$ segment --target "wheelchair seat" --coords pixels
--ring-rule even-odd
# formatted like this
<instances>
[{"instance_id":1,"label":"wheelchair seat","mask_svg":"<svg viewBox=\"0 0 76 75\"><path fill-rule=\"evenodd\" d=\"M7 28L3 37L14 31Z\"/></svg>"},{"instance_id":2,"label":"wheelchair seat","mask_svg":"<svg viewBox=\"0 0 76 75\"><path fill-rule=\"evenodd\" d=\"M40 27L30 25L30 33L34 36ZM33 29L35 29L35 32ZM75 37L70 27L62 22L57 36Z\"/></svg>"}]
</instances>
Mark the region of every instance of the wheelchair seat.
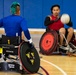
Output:
<instances>
[{"instance_id":1,"label":"wheelchair seat","mask_svg":"<svg viewBox=\"0 0 76 75\"><path fill-rule=\"evenodd\" d=\"M0 40L0 50L1 58L0 59L5 60L2 62L0 62L0 71L13 71L20 72L21 69L20 68L22 64L22 68L28 73L36 73L39 69L40 64L40 60L37 50L36 51L35 47L31 48L30 47L28 42L24 41L21 40L19 36L15 37L10 37L3 35L2 34L2 38ZM13 60L9 62L7 62L8 58L9 60Z\"/></svg>"},{"instance_id":2,"label":"wheelchair seat","mask_svg":"<svg viewBox=\"0 0 76 75\"><path fill-rule=\"evenodd\" d=\"M2 37L0 41L0 48L4 49L3 50L3 53L5 56L10 54L13 55L18 55L18 47L21 41L20 37L19 36L15 37L10 37L3 35L2 36Z\"/></svg>"}]
</instances>

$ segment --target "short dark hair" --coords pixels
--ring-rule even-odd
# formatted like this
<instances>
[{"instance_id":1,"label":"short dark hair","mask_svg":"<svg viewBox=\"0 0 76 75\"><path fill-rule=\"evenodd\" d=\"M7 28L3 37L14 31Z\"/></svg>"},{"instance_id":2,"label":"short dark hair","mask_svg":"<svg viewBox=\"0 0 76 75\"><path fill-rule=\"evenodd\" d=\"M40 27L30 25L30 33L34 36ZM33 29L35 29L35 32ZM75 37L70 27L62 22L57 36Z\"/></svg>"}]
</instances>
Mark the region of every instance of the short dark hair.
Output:
<instances>
[{"instance_id":1,"label":"short dark hair","mask_svg":"<svg viewBox=\"0 0 76 75\"><path fill-rule=\"evenodd\" d=\"M58 7L60 10L60 5L56 4L54 5L50 8L51 11L51 13L54 7Z\"/></svg>"}]
</instances>

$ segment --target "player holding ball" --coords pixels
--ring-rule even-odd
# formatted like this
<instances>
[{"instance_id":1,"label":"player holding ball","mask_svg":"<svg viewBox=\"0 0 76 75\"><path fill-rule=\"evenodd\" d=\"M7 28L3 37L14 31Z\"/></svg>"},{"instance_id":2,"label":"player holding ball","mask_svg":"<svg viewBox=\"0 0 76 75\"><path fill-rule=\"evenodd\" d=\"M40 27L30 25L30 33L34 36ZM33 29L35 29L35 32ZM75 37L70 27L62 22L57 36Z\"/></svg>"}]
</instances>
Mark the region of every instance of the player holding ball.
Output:
<instances>
[{"instance_id":1,"label":"player holding ball","mask_svg":"<svg viewBox=\"0 0 76 75\"><path fill-rule=\"evenodd\" d=\"M54 5L51 7L51 13L53 14L46 17L44 22L44 24L46 26L46 32L47 30L51 30L51 29L57 31L58 34L60 34L60 48L63 48L67 50L68 48L67 46L68 46L67 43L63 44L63 40L64 40L64 38L63 35L66 36L68 44L70 41L72 37L74 32L74 29L72 27L73 25L71 21L71 19L70 16L68 14L64 14L60 17L60 6L59 5ZM68 29L64 28L64 24L68 25L69 27ZM62 34L64 34L62 35Z\"/></svg>"}]
</instances>

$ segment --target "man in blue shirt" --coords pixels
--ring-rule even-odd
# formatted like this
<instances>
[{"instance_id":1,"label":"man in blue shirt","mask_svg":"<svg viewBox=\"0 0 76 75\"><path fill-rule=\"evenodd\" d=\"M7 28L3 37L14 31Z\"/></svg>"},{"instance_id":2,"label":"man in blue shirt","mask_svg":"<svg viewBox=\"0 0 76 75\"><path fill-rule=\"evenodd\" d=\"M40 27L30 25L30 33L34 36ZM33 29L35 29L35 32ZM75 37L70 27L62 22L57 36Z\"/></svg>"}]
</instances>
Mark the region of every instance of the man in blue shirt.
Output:
<instances>
[{"instance_id":1,"label":"man in blue shirt","mask_svg":"<svg viewBox=\"0 0 76 75\"><path fill-rule=\"evenodd\" d=\"M6 36L12 37L17 35L16 34L21 37L21 35L22 31L23 31L26 37L31 44L32 42L32 40L28 29L27 26L26 20L20 16L20 4L17 2L13 2L11 6L11 11L12 15L6 17L0 20L0 27L3 26L5 30Z\"/></svg>"}]
</instances>

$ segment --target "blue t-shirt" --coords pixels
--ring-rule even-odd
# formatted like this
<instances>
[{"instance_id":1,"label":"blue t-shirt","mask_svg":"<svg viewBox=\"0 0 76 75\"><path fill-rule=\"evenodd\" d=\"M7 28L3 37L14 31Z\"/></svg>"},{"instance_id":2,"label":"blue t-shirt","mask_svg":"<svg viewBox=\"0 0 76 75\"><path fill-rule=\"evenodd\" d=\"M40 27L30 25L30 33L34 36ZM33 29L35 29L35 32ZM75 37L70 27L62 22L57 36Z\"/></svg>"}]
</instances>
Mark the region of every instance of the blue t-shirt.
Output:
<instances>
[{"instance_id":1,"label":"blue t-shirt","mask_svg":"<svg viewBox=\"0 0 76 75\"><path fill-rule=\"evenodd\" d=\"M5 30L6 36L12 36L10 37L15 36L16 36L17 33L19 37L20 35L21 37L21 32L24 31L24 33L27 39L29 40L31 38L27 27L26 20L20 16L16 15L11 15L9 16L8 16L0 20L0 27L3 26Z\"/></svg>"}]
</instances>

